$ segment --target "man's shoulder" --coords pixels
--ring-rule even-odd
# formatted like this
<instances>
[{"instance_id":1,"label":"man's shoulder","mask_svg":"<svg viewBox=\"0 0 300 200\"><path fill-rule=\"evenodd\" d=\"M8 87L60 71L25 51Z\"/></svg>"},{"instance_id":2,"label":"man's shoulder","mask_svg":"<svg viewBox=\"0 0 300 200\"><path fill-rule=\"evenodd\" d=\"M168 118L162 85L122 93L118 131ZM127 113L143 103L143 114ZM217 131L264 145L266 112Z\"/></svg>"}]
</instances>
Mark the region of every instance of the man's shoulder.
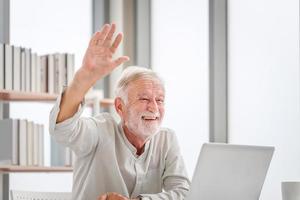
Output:
<instances>
[{"instance_id":1,"label":"man's shoulder","mask_svg":"<svg viewBox=\"0 0 300 200\"><path fill-rule=\"evenodd\" d=\"M155 135L156 139L161 140L167 141L171 141L175 139L176 137L175 131L169 128L165 127L161 127L158 133Z\"/></svg>"},{"instance_id":2,"label":"man's shoulder","mask_svg":"<svg viewBox=\"0 0 300 200\"><path fill-rule=\"evenodd\" d=\"M158 151L167 152L171 149L175 147L177 148L177 144L178 144L176 135L174 130L173 130L169 128L162 127L159 131L155 136L152 141L155 147Z\"/></svg>"},{"instance_id":3,"label":"man's shoulder","mask_svg":"<svg viewBox=\"0 0 300 200\"><path fill-rule=\"evenodd\" d=\"M166 135L164 136L169 136L169 137L175 134L174 130L171 129L166 127L161 127L159 131L159 134Z\"/></svg>"}]
</instances>

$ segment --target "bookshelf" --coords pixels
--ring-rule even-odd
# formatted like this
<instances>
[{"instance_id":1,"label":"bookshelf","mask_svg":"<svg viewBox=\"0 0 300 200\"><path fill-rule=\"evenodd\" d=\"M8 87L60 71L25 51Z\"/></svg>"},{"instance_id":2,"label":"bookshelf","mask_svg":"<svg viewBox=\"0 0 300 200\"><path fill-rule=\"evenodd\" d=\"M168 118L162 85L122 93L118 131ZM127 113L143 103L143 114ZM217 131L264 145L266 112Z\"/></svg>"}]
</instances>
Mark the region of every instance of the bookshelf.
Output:
<instances>
[{"instance_id":1,"label":"bookshelf","mask_svg":"<svg viewBox=\"0 0 300 200\"><path fill-rule=\"evenodd\" d=\"M8 102L51 102L49 103L56 101L58 94L41 93L35 92L25 92L21 91L5 90L1 89L3 90L0 90L0 103ZM64 167L47 167L19 166L1 166L0 164L0 173L4 172L8 173L13 172L60 172L58 171L64 172L68 172L72 171L72 169ZM107 108L113 105L115 100L111 99L99 99L99 103L97 107L92 107L95 106L95 99L90 97L86 99L86 105L91 107L94 109L92 110L99 108L99 107L103 108Z\"/></svg>"},{"instance_id":2,"label":"bookshelf","mask_svg":"<svg viewBox=\"0 0 300 200\"><path fill-rule=\"evenodd\" d=\"M74 169L70 166L30 166L8 165L0 165L0 199L7 199L9 195L9 190L10 174L19 173L72 173ZM8 107L10 102L46 102L53 103L57 98L59 94L54 94L34 92L26 92L20 91L6 90L0 89L0 104L1 108ZM101 108L107 108L115 104L113 99L98 99L90 98L86 98L86 104L94 109ZM98 100L99 100L99 104L95 108L95 101L97 105ZM3 112L3 110L0 109L0 112ZM5 116L8 117L10 116Z\"/></svg>"},{"instance_id":3,"label":"bookshelf","mask_svg":"<svg viewBox=\"0 0 300 200\"><path fill-rule=\"evenodd\" d=\"M8 90L0 90L0 100L3 101L54 101L57 97L57 95L53 94L44 93L28 92L23 92Z\"/></svg>"},{"instance_id":4,"label":"bookshelf","mask_svg":"<svg viewBox=\"0 0 300 200\"><path fill-rule=\"evenodd\" d=\"M7 90L0 90L0 118L9 118L14 106L23 105L15 102L23 102L33 107L32 111L36 111L34 109L35 104L40 104L36 107L49 107L46 104L53 104L58 96L57 94L52 94L36 92L23 92ZM26 27L25 33L30 30L31 20L27 20L32 12L28 12L30 9L30 3L12 2L8 0L0 0L0 22L0 43L5 43L10 44L13 38L16 42L16 40L12 33L12 32L16 33L12 24L11 21L15 17L22 16L23 10L26 15L26 22L30 26ZM0 199L9 199L9 188L14 185L15 172L18 177L22 177L21 172L28 173L27 177L32 173L38 173L38 176L50 176L47 174L43 174L43 172L49 173L56 172L62 173L67 171L68 177L73 171L71 167L48 167L26 166L18 166L14 165L10 166L0 166ZM94 110L94 108L106 108L112 105L113 100L107 99L94 99L86 99L86 104ZM46 23L46 27L50 27L56 32L55 27L60 27L59 24L65 24L60 20L64 18L59 17L56 21L50 11L49 15L50 23ZM49 1L49 5L53 5L58 11L64 13L63 6L58 6L54 3ZM50 49L48 40L44 42L38 42L40 45ZM18 31L17 34L28 40L23 34L22 31ZM91 31L81 31L80 34L84 39L84 34ZM80 26L79 30L85 29L91 25L86 26ZM22 12L17 12L16 7L22 8ZM29 182L36 182L35 175L33 175L33 179ZM47 15L46 11L37 16ZM31 46L29 41L27 44L27 49ZM72 47L72 53L76 46L68 45ZM38 41L40 40L33 38L34 42ZM22 87L27 84L21 83ZM54 10L47 7L49 11ZM15 13L22 13L17 16ZM35 34L40 35L36 30ZM50 24L53 20L55 24ZM1 76L0 81L4 80ZM19 6L23 4L27 6ZM49 34L51 30L46 32ZM28 113L29 117L32 113ZM28 9L23 9L23 7L28 8ZM19 115L22 116L23 112ZM80 6L80 10L83 10ZM9 13L13 13L13 16ZM49 30L44 28L43 30ZM42 17L41 19L46 19ZM61 23L56 23L58 21ZM46 105L39 105L44 104Z\"/></svg>"},{"instance_id":5,"label":"bookshelf","mask_svg":"<svg viewBox=\"0 0 300 200\"><path fill-rule=\"evenodd\" d=\"M1 89L0 92L0 104L6 102L53 102L57 100L58 94L41 93L35 92L25 92L21 91L5 90ZM72 172L72 168L70 167L49 167L31 166L27 166L5 165L0 165L0 173L7 172L5 173L16 172ZM115 100L106 98L107 99L100 99L99 102L99 106L102 108L107 108L113 105ZM89 106L93 107L95 99L91 98L87 98L85 103Z\"/></svg>"}]
</instances>

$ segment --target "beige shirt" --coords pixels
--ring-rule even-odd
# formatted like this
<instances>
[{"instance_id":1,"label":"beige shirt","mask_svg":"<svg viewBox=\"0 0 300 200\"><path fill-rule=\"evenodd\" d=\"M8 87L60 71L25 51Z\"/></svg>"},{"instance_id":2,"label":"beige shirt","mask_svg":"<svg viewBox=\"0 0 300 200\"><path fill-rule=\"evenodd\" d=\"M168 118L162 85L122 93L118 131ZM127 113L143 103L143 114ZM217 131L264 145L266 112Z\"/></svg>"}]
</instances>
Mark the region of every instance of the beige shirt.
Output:
<instances>
[{"instance_id":1,"label":"beige shirt","mask_svg":"<svg viewBox=\"0 0 300 200\"><path fill-rule=\"evenodd\" d=\"M56 124L57 114L58 116L61 97L60 95L50 114L50 121L49 125L50 133L57 142L69 147L73 150L77 157L74 167L72 199L87 200L96 200L98 196L108 192L116 192L127 197L133 198L141 195L142 199L165 200L176 200L184 199L189 189L190 182L188 178L175 134L169 129L163 128L146 143L143 155L137 156L135 147L129 142L124 134L121 124L116 123L116 122L109 113L103 113L96 117L79 118L84 108L84 103L80 106L76 114L72 117L60 123Z\"/></svg>"}]
</instances>

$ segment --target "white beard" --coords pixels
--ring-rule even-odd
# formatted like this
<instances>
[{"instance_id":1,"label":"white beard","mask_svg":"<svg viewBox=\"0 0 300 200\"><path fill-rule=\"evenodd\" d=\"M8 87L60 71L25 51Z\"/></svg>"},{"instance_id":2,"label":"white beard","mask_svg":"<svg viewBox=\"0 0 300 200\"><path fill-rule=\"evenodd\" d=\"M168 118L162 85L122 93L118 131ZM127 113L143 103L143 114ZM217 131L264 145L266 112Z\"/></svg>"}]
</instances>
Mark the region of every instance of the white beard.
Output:
<instances>
[{"instance_id":1,"label":"white beard","mask_svg":"<svg viewBox=\"0 0 300 200\"><path fill-rule=\"evenodd\" d=\"M128 122L125 122L125 124L131 133L145 140L147 140L156 133L158 132L161 124L161 119L159 113L145 112L141 113L137 113L129 111L128 116ZM158 117L158 119L152 121L150 120L148 121L142 118L145 116L150 117Z\"/></svg>"}]
</instances>

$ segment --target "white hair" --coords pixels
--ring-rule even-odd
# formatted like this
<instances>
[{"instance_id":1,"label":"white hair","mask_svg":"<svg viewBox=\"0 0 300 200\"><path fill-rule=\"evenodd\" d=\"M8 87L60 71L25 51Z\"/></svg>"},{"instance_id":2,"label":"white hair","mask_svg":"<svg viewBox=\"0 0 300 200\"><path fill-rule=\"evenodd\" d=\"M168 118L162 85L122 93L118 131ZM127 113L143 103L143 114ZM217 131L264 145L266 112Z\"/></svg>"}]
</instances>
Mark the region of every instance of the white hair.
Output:
<instances>
[{"instance_id":1,"label":"white hair","mask_svg":"<svg viewBox=\"0 0 300 200\"><path fill-rule=\"evenodd\" d=\"M160 76L157 73L150 69L144 68L145 67L133 66L129 66L131 67L127 67L122 73L121 76L118 81L117 84L115 91L115 93L116 97L120 97L123 101L127 102L128 100L128 92L127 90L130 83L140 79L145 79L157 81L160 84L165 92L164 83Z\"/></svg>"}]
</instances>

